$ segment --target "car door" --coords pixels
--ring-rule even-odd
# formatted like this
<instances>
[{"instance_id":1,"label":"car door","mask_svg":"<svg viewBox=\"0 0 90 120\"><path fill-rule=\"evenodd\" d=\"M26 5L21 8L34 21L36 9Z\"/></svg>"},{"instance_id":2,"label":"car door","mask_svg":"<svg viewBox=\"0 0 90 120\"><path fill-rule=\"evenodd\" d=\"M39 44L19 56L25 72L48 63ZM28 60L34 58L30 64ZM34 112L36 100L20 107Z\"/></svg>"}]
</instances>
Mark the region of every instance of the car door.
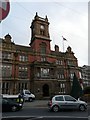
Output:
<instances>
[{"instance_id":1,"label":"car door","mask_svg":"<svg viewBox=\"0 0 90 120\"><path fill-rule=\"evenodd\" d=\"M7 99L2 99L2 111L6 111L10 110L10 107Z\"/></svg>"},{"instance_id":2,"label":"car door","mask_svg":"<svg viewBox=\"0 0 90 120\"><path fill-rule=\"evenodd\" d=\"M65 102L65 108L68 109L76 109L77 107L77 100L74 98L70 96L64 96Z\"/></svg>"},{"instance_id":3,"label":"car door","mask_svg":"<svg viewBox=\"0 0 90 120\"><path fill-rule=\"evenodd\" d=\"M55 97L56 104L58 104L61 110L62 109L64 108L64 100L63 96L59 96Z\"/></svg>"}]
</instances>

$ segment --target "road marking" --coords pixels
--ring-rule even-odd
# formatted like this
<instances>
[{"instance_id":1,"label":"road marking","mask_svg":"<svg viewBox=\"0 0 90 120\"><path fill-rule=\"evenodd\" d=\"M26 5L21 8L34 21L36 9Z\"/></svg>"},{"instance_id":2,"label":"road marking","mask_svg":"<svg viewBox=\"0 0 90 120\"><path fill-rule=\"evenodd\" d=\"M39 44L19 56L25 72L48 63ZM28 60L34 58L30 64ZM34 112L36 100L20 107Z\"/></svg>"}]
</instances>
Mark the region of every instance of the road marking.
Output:
<instances>
[{"instance_id":1,"label":"road marking","mask_svg":"<svg viewBox=\"0 0 90 120\"><path fill-rule=\"evenodd\" d=\"M35 120L45 118L41 116L39 117L31 118L25 120Z\"/></svg>"},{"instance_id":2,"label":"road marking","mask_svg":"<svg viewBox=\"0 0 90 120\"><path fill-rule=\"evenodd\" d=\"M2 118L27 118L27 120L32 119L30 120L35 120L36 118L40 119L41 118L53 118L51 117L56 118L72 118L83 119L87 119L88 117L88 120L90 120L90 116L85 117L81 117L71 116L7 116ZM30 117L30 118L29 119L29 117Z\"/></svg>"}]
</instances>

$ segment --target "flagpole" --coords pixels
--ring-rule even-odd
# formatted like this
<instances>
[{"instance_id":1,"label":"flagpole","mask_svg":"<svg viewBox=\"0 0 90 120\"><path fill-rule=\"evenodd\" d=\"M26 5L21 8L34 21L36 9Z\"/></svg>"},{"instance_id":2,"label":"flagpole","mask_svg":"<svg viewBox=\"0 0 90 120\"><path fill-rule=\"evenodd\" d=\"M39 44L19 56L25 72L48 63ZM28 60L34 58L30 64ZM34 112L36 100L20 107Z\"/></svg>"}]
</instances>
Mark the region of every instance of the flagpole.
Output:
<instances>
[{"instance_id":1,"label":"flagpole","mask_svg":"<svg viewBox=\"0 0 90 120\"><path fill-rule=\"evenodd\" d=\"M64 41L67 41L67 39L62 36L63 40L63 53L64 51Z\"/></svg>"},{"instance_id":2,"label":"flagpole","mask_svg":"<svg viewBox=\"0 0 90 120\"><path fill-rule=\"evenodd\" d=\"M63 41L63 53L64 51L64 39Z\"/></svg>"}]
</instances>

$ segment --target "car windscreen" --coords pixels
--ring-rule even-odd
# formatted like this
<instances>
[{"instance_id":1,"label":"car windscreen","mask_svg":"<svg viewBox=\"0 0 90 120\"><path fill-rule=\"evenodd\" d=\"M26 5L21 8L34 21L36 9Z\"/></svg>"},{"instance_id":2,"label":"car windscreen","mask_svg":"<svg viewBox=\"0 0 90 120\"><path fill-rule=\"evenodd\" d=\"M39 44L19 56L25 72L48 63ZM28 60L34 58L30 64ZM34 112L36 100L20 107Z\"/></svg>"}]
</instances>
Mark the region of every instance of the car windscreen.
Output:
<instances>
[{"instance_id":1,"label":"car windscreen","mask_svg":"<svg viewBox=\"0 0 90 120\"><path fill-rule=\"evenodd\" d=\"M26 94L30 95L31 93L29 91L25 91L25 95Z\"/></svg>"}]
</instances>

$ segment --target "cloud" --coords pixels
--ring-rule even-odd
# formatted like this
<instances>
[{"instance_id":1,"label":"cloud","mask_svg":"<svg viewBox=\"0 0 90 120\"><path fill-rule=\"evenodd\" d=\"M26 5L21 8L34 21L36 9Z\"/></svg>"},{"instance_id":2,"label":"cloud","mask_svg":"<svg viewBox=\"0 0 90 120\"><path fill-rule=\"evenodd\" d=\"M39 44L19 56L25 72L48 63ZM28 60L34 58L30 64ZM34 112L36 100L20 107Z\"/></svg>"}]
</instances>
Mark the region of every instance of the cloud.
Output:
<instances>
[{"instance_id":1,"label":"cloud","mask_svg":"<svg viewBox=\"0 0 90 120\"><path fill-rule=\"evenodd\" d=\"M79 65L86 64L87 64L87 55L88 37L88 6L87 1L83 2L80 1L76 2L64 2L59 1L59 2L53 0L52 2L48 1L50 2L45 1L44 3L42 2L37 2L33 1L31 2L30 0L28 1L22 1L12 2L11 5L11 9L8 17L3 21L2 22L0 26L2 25L3 27L2 34L0 34L0 35L2 38L5 34L10 33L15 43L23 45L29 45L30 41L31 32L30 27L32 20L33 18L34 20L35 13L38 12L38 15L45 18L46 14L48 17L48 19L50 23L49 28L50 33L50 37L52 40L51 44L51 48L54 49L54 45L57 44L59 45L61 51L63 50L62 39L61 35L62 36L64 36L68 41L69 42L65 42L65 50L66 50L68 45L70 45L77 58L79 61ZM27 2L29 3L26 3Z\"/></svg>"}]
</instances>

